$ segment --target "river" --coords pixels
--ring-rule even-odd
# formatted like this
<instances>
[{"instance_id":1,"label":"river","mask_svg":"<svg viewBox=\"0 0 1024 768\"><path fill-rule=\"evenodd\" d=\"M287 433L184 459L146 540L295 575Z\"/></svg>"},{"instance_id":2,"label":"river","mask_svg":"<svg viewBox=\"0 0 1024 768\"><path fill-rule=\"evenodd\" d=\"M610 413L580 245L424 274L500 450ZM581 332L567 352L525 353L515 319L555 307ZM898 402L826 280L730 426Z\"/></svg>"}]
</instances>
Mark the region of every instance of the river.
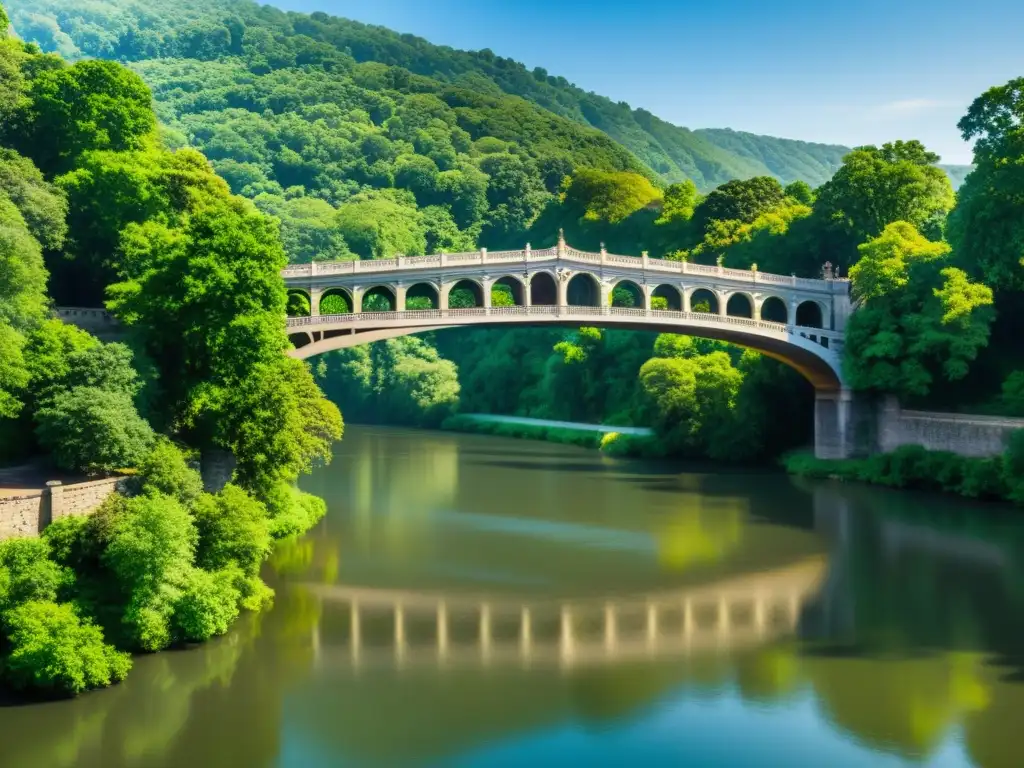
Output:
<instances>
[{"instance_id":1,"label":"river","mask_svg":"<svg viewBox=\"0 0 1024 768\"><path fill-rule=\"evenodd\" d=\"M1008 508L831 483L800 483L780 474L620 460L572 447L480 436L350 426L332 465L304 480L303 487L328 499L329 515L310 535L277 548L265 572L277 595L273 611L244 617L228 636L201 647L140 658L126 684L69 701L0 709L0 764L3 768L261 766L316 768L323 766L756 766L1024 766L1024 516Z\"/></svg>"}]
</instances>

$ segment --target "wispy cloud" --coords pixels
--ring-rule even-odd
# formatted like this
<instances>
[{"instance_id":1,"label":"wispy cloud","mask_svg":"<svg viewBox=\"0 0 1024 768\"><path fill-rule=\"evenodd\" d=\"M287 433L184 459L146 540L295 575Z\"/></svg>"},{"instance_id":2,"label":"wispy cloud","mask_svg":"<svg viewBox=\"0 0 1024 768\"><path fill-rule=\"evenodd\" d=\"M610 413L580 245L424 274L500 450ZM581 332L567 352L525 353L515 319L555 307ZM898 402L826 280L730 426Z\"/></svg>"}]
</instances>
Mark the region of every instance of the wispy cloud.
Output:
<instances>
[{"instance_id":1,"label":"wispy cloud","mask_svg":"<svg viewBox=\"0 0 1024 768\"><path fill-rule=\"evenodd\" d=\"M906 116L915 115L948 107L958 106L958 102L950 100L944 100L924 98L915 98L894 101L870 107L868 111L877 115Z\"/></svg>"}]
</instances>

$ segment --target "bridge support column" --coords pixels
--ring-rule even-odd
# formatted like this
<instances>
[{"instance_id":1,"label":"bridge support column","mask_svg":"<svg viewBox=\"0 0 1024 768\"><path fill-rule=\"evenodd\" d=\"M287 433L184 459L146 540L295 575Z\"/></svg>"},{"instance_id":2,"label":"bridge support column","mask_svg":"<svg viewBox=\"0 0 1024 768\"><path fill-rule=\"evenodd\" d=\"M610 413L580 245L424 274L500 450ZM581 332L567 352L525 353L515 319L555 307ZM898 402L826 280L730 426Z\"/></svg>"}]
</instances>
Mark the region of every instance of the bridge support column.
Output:
<instances>
[{"instance_id":1,"label":"bridge support column","mask_svg":"<svg viewBox=\"0 0 1024 768\"><path fill-rule=\"evenodd\" d=\"M323 288L310 287L309 291L310 301L310 312L311 316L316 317L320 315L320 301L324 292Z\"/></svg>"},{"instance_id":2,"label":"bridge support column","mask_svg":"<svg viewBox=\"0 0 1024 768\"><path fill-rule=\"evenodd\" d=\"M557 305L560 307L564 307L568 306L568 279L565 278L557 280Z\"/></svg>"},{"instance_id":3,"label":"bridge support column","mask_svg":"<svg viewBox=\"0 0 1024 768\"><path fill-rule=\"evenodd\" d=\"M493 281L491 280L485 279L481 281L482 305L485 308L490 308L492 305L492 295Z\"/></svg>"},{"instance_id":4,"label":"bridge support column","mask_svg":"<svg viewBox=\"0 0 1024 768\"><path fill-rule=\"evenodd\" d=\"M728 313L727 309L729 296L726 292L715 291L717 302L719 315L725 317Z\"/></svg>"},{"instance_id":5,"label":"bridge support column","mask_svg":"<svg viewBox=\"0 0 1024 768\"><path fill-rule=\"evenodd\" d=\"M439 309L445 310L449 309L449 305L450 293L454 285L452 282L442 282L440 287L439 296Z\"/></svg>"},{"instance_id":6,"label":"bridge support column","mask_svg":"<svg viewBox=\"0 0 1024 768\"><path fill-rule=\"evenodd\" d=\"M395 285L395 311L406 311L406 301L408 286L403 283L399 283Z\"/></svg>"},{"instance_id":7,"label":"bridge support column","mask_svg":"<svg viewBox=\"0 0 1024 768\"><path fill-rule=\"evenodd\" d=\"M856 397L850 389L828 392L822 391L816 392L815 407L815 457L822 459L844 459L871 454L877 450L877 418L875 404L863 397Z\"/></svg>"},{"instance_id":8,"label":"bridge support column","mask_svg":"<svg viewBox=\"0 0 1024 768\"><path fill-rule=\"evenodd\" d=\"M363 287L357 286L353 286L351 291L352 299L352 313L357 314L362 312L362 301L365 290Z\"/></svg>"},{"instance_id":9,"label":"bridge support column","mask_svg":"<svg viewBox=\"0 0 1024 768\"><path fill-rule=\"evenodd\" d=\"M691 292L684 287L682 290L682 308L683 312L690 313L692 310L691 296Z\"/></svg>"}]
</instances>

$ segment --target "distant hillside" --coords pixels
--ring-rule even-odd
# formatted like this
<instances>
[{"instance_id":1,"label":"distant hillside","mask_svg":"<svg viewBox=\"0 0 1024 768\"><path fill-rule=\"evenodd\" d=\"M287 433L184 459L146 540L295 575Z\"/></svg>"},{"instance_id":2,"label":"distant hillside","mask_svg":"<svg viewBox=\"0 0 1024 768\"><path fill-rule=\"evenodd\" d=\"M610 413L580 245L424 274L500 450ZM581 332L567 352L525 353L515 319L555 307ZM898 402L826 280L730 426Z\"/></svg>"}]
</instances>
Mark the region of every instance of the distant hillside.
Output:
<instances>
[{"instance_id":1,"label":"distant hillside","mask_svg":"<svg viewBox=\"0 0 1024 768\"><path fill-rule=\"evenodd\" d=\"M8 3L14 25L22 37L67 57L86 56L134 60L168 57L210 60L241 53L245 45L286 45L299 64L303 54L325 45L350 55L357 62L376 62L405 68L411 72L484 94L519 96L554 113L598 129L629 150L668 183L692 179L704 192L731 179L772 174L785 184L800 178L816 187L831 177L850 148L752 134L728 129L690 129L670 124L648 112L583 90L540 67L530 70L520 63L485 50L468 52L431 44L422 38L319 13L307 14L283 11L244 0L97 0L71 4L63 0L13 0ZM970 169L962 166L945 166L956 187ZM278 68L270 58L267 66Z\"/></svg>"}]
</instances>

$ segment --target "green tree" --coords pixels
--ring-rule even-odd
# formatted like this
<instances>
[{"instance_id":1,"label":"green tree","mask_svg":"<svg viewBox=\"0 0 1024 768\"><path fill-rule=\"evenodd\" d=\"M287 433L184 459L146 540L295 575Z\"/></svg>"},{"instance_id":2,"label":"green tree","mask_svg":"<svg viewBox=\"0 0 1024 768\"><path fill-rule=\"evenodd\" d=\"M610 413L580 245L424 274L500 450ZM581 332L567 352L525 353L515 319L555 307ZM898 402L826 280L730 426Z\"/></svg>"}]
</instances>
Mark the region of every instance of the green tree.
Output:
<instances>
[{"instance_id":1,"label":"green tree","mask_svg":"<svg viewBox=\"0 0 1024 768\"><path fill-rule=\"evenodd\" d=\"M949 245L927 241L910 223L897 222L886 227L883 234L859 247L861 258L851 271L854 296L863 303L848 323L843 365L849 382L857 389L887 392L906 397L927 395L938 378L956 381L967 375L969 364L987 343L992 316L992 291L986 286L970 282L963 271L948 266Z\"/></svg>"},{"instance_id":2,"label":"green tree","mask_svg":"<svg viewBox=\"0 0 1024 768\"><path fill-rule=\"evenodd\" d=\"M83 151L108 149L119 151L139 149L144 138L154 130L156 123L152 108L150 91L139 76L117 63L97 60L87 60L66 68L45 70L32 80L29 92L31 103L26 120L26 132L20 144L43 170L51 173L66 169ZM48 136L48 141L35 141L37 136Z\"/></svg>"},{"instance_id":3,"label":"green tree","mask_svg":"<svg viewBox=\"0 0 1024 768\"><path fill-rule=\"evenodd\" d=\"M661 193L649 180L640 174L628 172L610 172L593 169L578 169L563 192L563 199L568 208L587 221L617 223L639 210L660 201Z\"/></svg>"},{"instance_id":4,"label":"green tree","mask_svg":"<svg viewBox=\"0 0 1024 768\"><path fill-rule=\"evenodd\" d=\"M867 146L856 149L844 158L843 165L830 181L818 190L814 211L829 222L839 226L856 245L879 236L889 224L899 221L907 222L931 238L938 239L942 231L942 220L953 207L955 197L948 176L935 165L939 160L938 155L930 152L917 140L888 143L881 147Z\"/></svg>"},{"instance_id":5,"label":"green tree","mask_svg":"<svg viewBox=\"0 0 1024 768\"><path fill-rule=\"evenodd\" d=\"M153 443L154 435L148 423L139 416L129 396L121 392L88 386L80 386L57 394L35 413L37 435L40 445L50 453L58 466L71 471L104 472L137 466Z\"/></svg>"},{"instance_id":6,"label":"green tree","mask_svg":"<svg viewBox=\"0 0 1024 768\"><path fill-rule=\"evenodd\" d=\"M781 185L775 178L764 176L749 179L729 181L717 188L705 197L695 209L693 220L698 232L705 232L711 221L738 221L744 223L751 223L760 215L782 203L785 194Z\"/></svg>"},{"instance_id":7,"label":"green tree","mask_svg":"<svg viewBox=\"0 0 1024 768\"><path fill-rule=\"evenodd\" d=\"M1016 78L1003 85L989 89L974 101L958 125L964 140L976 139L974 150L974 170L966 179L958 194L956 209L950 215L949 236L959 265L997 290L1024 291L1024 227L1019 212L1024 193L1024 78Z\"/></svg>"}]
</instances>

